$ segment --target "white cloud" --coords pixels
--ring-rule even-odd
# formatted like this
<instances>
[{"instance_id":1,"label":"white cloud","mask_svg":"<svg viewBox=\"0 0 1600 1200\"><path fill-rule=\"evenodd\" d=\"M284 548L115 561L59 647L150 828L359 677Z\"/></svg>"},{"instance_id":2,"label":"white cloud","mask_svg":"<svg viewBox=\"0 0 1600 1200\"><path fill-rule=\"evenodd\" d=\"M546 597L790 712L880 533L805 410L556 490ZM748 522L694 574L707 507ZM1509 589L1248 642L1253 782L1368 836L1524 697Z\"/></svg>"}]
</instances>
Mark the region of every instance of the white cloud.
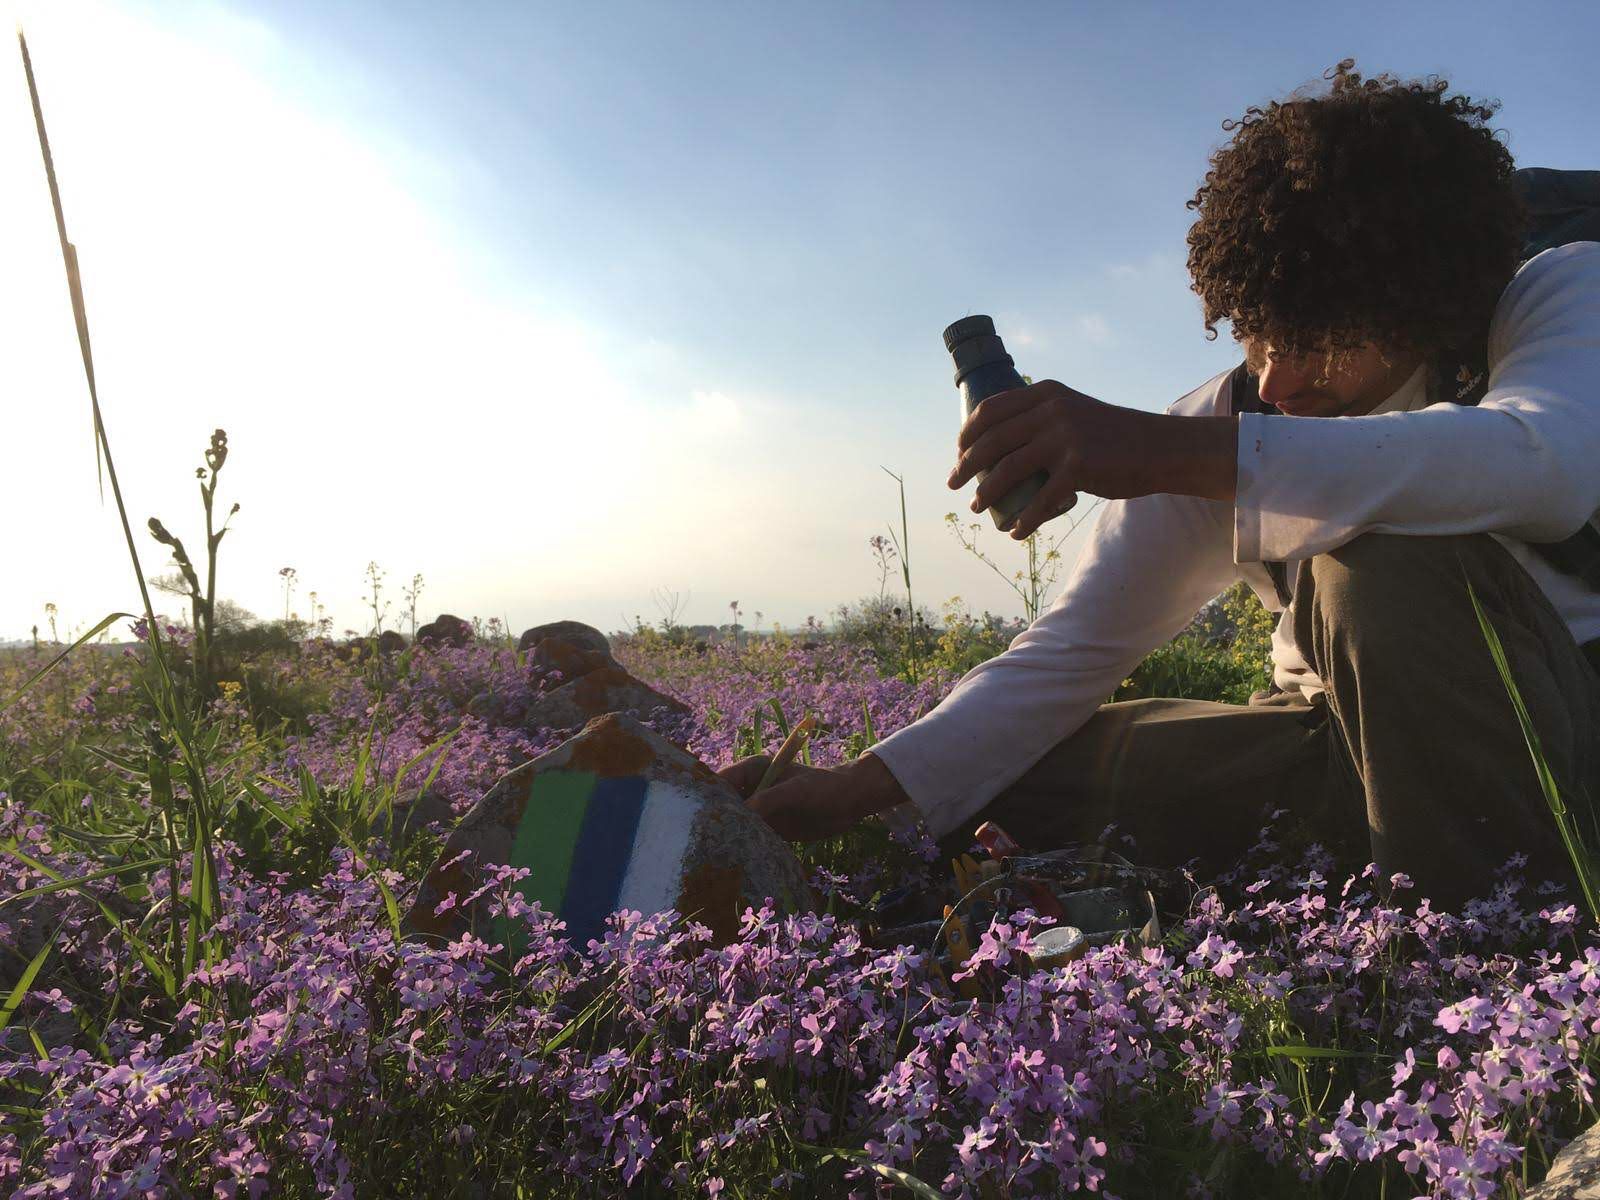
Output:
<instances>
[{"instance_id":1,"label":"white cloud","mask_svg":"<svg viewBox=\"0 0 1600 1200\"><path fill-rule=\"evenodd\" d=\"M221 554L220 593L264 615L282 611L281 566L297 568L296 609L316 590L338 628L365 626L360 600L365 562L384 566L395 606L402 581L425 574L424 608L529 622L571 615L616 628L658 583L694 591L694 619L716 619L727 597L790 619L826 611L871 582L864 541L898 511L879 462L906 473L918 562L931 581L946 572L1002 595L934 531L953 498L941 487L954 440L953 395L924 426L903 427L888 393L844 428L813 419L806 399L740 385L709 387L693 348L613 328L565 303L560 282L506 269L484 274L485 248L430 184L460 176L455 161L311 107L297 50L248 23L218 34L219 15L177 33L110 4L62 0L40 6L27 25L71 232L80 252L106 421L147 577L169 569L142 525L153 514L193 545L199 516L193 472L212 429L226 428L232 447L218 499L243 505ZM11 452L0 478L0 511L7 514L7 586L0 590L0 637L22 634L55 601L63 632L139 602L115 510L98 502L88 406L45 181L27 104L0 104L0 240L0 324L8 338L0 369ZM0 56L0 90L14 99L27 95L16 56Z\"/></svg>"},{"instance_id":2,"label":"white cloud","mask_svg":"<svg viewBox=\"0 0 1600 1200\"><path fill-rule=\"evenodd\" d=\"M1115 340L1111 327L1105 318L1096 312L1078 317L1075 324L1080 336L1089 343L1098 346L1108 345Z\"/></svg>"},{"instance_id":3,"label":"white cloud","mask_svg":"<svg viewBox=\"0 0 1600 1200\"><path fill-rule=\"evenodd\" d=\"M1145 257L1133 261L1111 264L1106 267L1107 274L1114 279L1123 282L1140 282L1166 278L1186 271L1186 263L1175 255L1161 252L1153 252Z\"/></svg>"}]
</instances>

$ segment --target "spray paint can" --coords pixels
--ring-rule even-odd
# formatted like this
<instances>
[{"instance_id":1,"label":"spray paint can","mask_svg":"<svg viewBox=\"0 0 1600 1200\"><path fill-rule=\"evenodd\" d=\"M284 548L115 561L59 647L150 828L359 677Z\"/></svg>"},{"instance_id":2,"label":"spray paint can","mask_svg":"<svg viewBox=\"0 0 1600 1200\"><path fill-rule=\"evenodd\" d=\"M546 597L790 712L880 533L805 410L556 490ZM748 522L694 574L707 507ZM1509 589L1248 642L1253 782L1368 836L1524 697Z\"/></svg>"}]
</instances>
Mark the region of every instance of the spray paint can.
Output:
<instances>
[{"instance_id":1,"label":"spray paint can","mask_svg":"<svg viewBox=\"0 0 1600 1200\"><path fill-rule=\"evenodd\" d=\"M955 363L955 382L960 394L962 419L966 421L984 400L998 393L1027 386L1000 338L996 334L991 316L972 315L952 323L943 332L944 343ZM1048 479L1048 473L1041 468L988 508L997 529L1007 530ZM987 477L987 470L977 473L980 482Z\"/></svg>"}]
</instances>

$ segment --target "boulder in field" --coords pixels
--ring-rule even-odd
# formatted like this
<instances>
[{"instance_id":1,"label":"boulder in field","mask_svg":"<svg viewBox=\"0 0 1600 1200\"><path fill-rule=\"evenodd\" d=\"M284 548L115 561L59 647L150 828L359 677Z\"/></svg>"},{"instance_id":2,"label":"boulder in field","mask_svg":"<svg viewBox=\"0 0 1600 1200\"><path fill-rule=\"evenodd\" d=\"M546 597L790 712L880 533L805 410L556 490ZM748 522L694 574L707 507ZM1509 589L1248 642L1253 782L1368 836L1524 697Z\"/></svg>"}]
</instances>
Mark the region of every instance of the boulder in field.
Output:
<instances>
[{"instance_id":1,"label":"boulder in field","mask_svg":"<svg viewBox=\"0 0 1600 1200\"><path fill-rule=\"evenodd\" d=\"M1524 1193L1526 1200L1600 1200L1600 1126L1596 1126L1579 1135L1557 1155L1544 1181Z\"/></svg>"},{"instance_id":2,"label":"boulder in field","mask_svg":"<svg viewBox=\"0 0 1600 1200\"><path fill-rule=\"evenodd\" d=\"M546 639L556 639L604 656L609 660L612 656L609 642L604 634L592 626L572 620L561 620L532 627L522 633L518 645L519 650L528 651Z\"/></svg>"},{"instance_id":3,"label":"boulder in field","mask_svg":"<svg viewBox=\"0 0 1600 1200\"><path fill-rule=\"evenodd\" d=\"M579 728L594 718L607 713L625 713L644 721L681 720L691 713L687 705L648 686L614 663L589 670L576 678L569 679L531 701L522 722L526 730Z\"/></svg>"},{"instance_id":4,"label":"boulder in field","mask_svg":"<svg viewBox=\"0 0 1600 1200\"><path fill-rule=\"evenodd\" d=\"M378 649L381 655L387 656L399 653L406 649L407 643L403 635L393 630L387 630L380 635L377 643Z\"/></svg>"},{"instance_id":5,"label":"boulder in field","mask_svg":"<svg viewBox=\"0 0 1600 1200\"><path fill-rule=\"evenodd\" d=\"M474 638L473 626L468 622L451 614L443 614L416 630L416 644L438 647L443 646L458 648L470 645Z\"/></svg>"},{"instance_id":6,"label":"boulder in field","mask_svg":"<svg viewBox=\"0 0 1600 1200\"><path fill-rule=\"evenodd\" d=\"M558 673L562 681L570 682L597 670L619 666L609 655L589 649L564 639L551 637L543 639L526 649L526 664L529 670L552 678Z\"/></svg>"},{"instance_id":7,"label":"boulder in field","mask_svg":"<svg viewBox=\"0 0 1600 1200\"><path fill-rule=\"evenodd\" d=\"M612 714L597 718L561 746L507 774L461 819L423 883L406 921L411 935L453 938L472 928L487 938L519 944L519 930L496 923L479 904L464 912L461 903L477 887L482 864L511 864L531 870L519 887L525 897L560 915L575 947L602 935L606 916L623 908L650 915L669 909L707 925L722 945L736 938L743 909L771 900L792 910L809 898L803 870L790 848L729 786L696 758L629 717ZM453 893L456 904L439 909Z\"/></svg>"}]
</instances>

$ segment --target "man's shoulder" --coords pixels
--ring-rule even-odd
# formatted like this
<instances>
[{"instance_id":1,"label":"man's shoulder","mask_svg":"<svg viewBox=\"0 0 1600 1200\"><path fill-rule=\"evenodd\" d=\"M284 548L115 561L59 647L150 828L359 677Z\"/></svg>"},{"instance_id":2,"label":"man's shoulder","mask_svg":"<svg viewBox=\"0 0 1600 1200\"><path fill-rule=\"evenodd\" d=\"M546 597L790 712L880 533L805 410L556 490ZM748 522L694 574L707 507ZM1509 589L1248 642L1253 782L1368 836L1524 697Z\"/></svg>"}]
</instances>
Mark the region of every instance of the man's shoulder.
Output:
<instances>
[{"instance_id":1,"label":"man's shoulder","mask_svg":"<svg viewBox=\"0 0 1600 1200\"><path fill-rule=\"evenodd\" d=\"M1532 257L1520 267L1502 293L1493 314L1490 333L1491 359L1522 338L1536 335L1548 322L1569 320L1576 316L1583 324L1600 318L1600 241L1577 241L1554 247Z\"/></svg>"},{"instance_id":2,"label":"man's shoulder","mask_svg":"<svg viewBox=\"0 0 1600 1200\"><path fill-rule=\"evenodd\" d=\"M1170 415L1195 416L1230 415L1231 411L1228 390L1228 380L1233 368L1229 368L1210 379L1168 406L1165 411Z\"/></svg>"}]
</instances>

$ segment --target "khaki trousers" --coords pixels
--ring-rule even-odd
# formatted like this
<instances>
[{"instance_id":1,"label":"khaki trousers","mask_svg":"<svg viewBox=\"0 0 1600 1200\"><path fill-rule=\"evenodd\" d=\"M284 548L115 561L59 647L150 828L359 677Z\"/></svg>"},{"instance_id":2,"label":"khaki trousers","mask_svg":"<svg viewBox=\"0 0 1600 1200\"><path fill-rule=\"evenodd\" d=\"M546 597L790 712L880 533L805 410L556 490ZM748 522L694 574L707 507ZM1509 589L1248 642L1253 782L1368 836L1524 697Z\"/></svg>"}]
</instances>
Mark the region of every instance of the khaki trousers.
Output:
<instances>
[{"instance_id":1,"label":"khaki trousers","mask_svg":"<svg viewBox=\"0 0 1600 1200\"><path fill-rule=\"evenodd\" d=\"M1122 851L1146 866L1194 866L1202 879L1236 866L1274 810L1287 810L1291 840L1318 839L1349 868L1373 861L1387 874L1403 870L1417 885L1411 896L1449 907L1490 890L1495 870L1518 850L1528 856L1527 879L1572 881L1571 869L1515 715L1470 605L1468 579L1501 640L1544 752L1591 847L1598 845L1589 797L1600 795L1600 673L1560 617L1522 566L1488 535L1430 538L1368 534L1300 564L1294 590L1294 637L1327 690L1315 703L1231 705L1194 700L1148 699L1108 704L941 845L949 856L968 848L975 825L993 819L1030 851L1098 840L1109 825L1133 842Z\"/></svg>"}]
</instances>

